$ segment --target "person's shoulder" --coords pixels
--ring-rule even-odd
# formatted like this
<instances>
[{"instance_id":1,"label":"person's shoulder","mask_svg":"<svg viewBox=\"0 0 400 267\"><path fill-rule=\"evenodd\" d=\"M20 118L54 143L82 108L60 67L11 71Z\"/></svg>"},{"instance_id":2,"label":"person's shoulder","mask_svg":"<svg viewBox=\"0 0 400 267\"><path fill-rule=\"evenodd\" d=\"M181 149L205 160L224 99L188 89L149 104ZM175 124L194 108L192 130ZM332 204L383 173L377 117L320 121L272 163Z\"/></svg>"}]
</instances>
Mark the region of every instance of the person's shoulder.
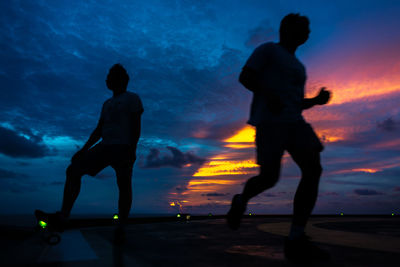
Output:
<instances>
[{"instance_id":1,"label":"person's shoulder","mask_svg":"<svg viewBox=\"0 0 400 267\"><path fill-rule=\"evenodd\" d=\"M125 95L126 98L130 100L128 101L137 102L141 102L141 100L138 94L134 92L130 91L127 91Z\"/></svg>"},{"instance_id":2,"label":"person's shoulder","mask_svg":"<svg viewBox=\"0 0 400 267\"><path fill-rule=\"evenodd\" d=\"M133 107L134 107L135 111L139 112L140 114L143 113L143 105L141 100L138 94L133 92L128 91L127 90L126 97L128 100L129 104Z\"/></svg>"},{"instance_id":3,"label":"person's shoulder","mask_svg":"<svg viewBox=\"0 0 400 267\"><path fill-rule=\"evenodd\" d=\"M261 50L271 50L275 49L277 44L274 42L266 42L261 44L257 47L256 48L256 49Z\"/></svg>"},{"instance_id":4,"label":"person's shoulder","mask_svg":"<svg viewBox=\"0 0 400 267\"><path fill-rule=\"evenodd\" d=\"M269 57L275 53L277 44L273 42L268 42L260 44L258 47L255 48L254 53L254 54L258 55L262 55L268 57Z\"/></svg>"},{"instance_id":5,"label":"person's shoulder","mask_svg":"<svg viewBox=\"0 0 400 267\"><path fill-rule=\"evenodd\" d=\"M112 101L112 97L111 97L107 99L106 99L103 104L103 106L106 105Z\"/></svg>"},{"instance_id":6,"label":"person's shoulder","mask_svg":"<svg viewBox=\"0 0 400 267\"><path fill-rule=\"evenodd\" d=\"M138 94L134 92L130 91L126 91L126 96L130 98L140 98Z\"/></svg>"}]
</instances>

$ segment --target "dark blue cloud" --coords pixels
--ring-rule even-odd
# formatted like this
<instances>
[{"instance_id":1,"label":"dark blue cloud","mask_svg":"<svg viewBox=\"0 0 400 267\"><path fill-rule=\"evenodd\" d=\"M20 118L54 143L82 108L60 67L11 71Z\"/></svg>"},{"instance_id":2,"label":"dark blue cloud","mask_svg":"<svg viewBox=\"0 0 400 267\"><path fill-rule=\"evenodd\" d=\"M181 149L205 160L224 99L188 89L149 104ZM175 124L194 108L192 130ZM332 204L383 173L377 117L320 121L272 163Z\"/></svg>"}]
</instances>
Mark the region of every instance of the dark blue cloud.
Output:
<instances>
[{"instance_id":1,"label":"dark blue cloud","mask_svg":"<svg viewBox=\"0 0 400 267\"><path fill-rule=\"evenodd\" d=\"M272 27L270 22L269 19L264 19L266 20L261 21L260 25L250 30L249 31L249 36L246 42L245 43L246 46L254 48L265 42L272 41L274 41L278 39L278 29Z\"/></svg>"},{"instance_id":2,"label":"dark blue cloud","mask_svg":"<svg viewBox=\"0 0 400 267\"><path fill-rule=\"evenodd\" d=\"M188 187L183 186L179 186L174 189L178 192L183 192L188 189L186 188Z\"/></svg>"},{"instance_id":3,"label":"dark blue cloud","mask_svg":"<svg viewBox=\"0 0 400 267\"><path fill-rule=\"evenodd\" d=\"M366 181L365 177L368 175L368 176L372 176L372 174L354 173L356 174L350 173L349 174L343 175L339 178L335 176L332 178L326 180L325 183L340 185L347 185L364 186L368 185L369 186L373 186L378 187L382 185L382 183L380 182L376 182ZM347 178L343 180L340 179L340 178ZM354 179L358 177L358 180Z\"/></svg>"},{"instance_id":4,"label":"dark blue cloud","mask_svg":"<svg viewBox=\"0 0 400 267\"><path fill-rule=\"evenodd\" d=\"M31 181L22 181L19 179L14 179L0 179L0 192L5 192L18 193L16 194L23 193L36 192L40 189L40 185L36 183L32 183Z\"/></svg>"},{"instance_id":5,"label":"dark blue cloud","mask_svg":"<svg viewBox=\"0 0 400 267\"><path fill-rule=\"evenodd\" d=\"M200 165L205 162L206 159L200 157L190 152L183 153L179 149L172 147L168 146L167 148L173 155L168 155L160 156L160 151L155 148L151 149L147 157L145 163L140 167L145 168L155 168L168 167L181 168L187 164L195 164Z\"/></svg>"},{"instance_id":6,"label":"dark blue cloud","mask_svg":"<svg viewBox=\"0 0 400 267\"><path fill-rule=\"evenodd\" d=\"M33 138L33 140L28 139L19 135L14 131L0 126L0 153L11 157L20 158L38 158L43 157L49 154L49 149L44 145L38 142L37 138Z\"/></svg>"},{"instance_id":7,"label":"dark blue cloud","mask_svg":"<svg viewBox=\"0 0 400 267\"><path fill-rule=\"evenodd\" d=\"M29 177L25 174L19 173L1 168L0 169L0 179L12 179L25 178Z\"/></svg>"},{"instance_id":8,"label":"dark blue cloud","mask_svg":"<svg viewBox=\"0 0 400 267\"><path fill-rule=\"evenodd\" d=\"M269 197L281 197L286 195L288 193L286 192L266 192L268 193L264 194L264 196Z\"/></svg>"},{"instance_id":9,"label":"dark blue cloud","mask_svg":"<svg viewBox=\"0 0 400 267\"><path fill-rule=\"evenodd\" d=\"M212 193L202 194L202 196L213 197L223 197L229 195L229 193L219 193L216 192Z\"/></svg>"},{"instance_id":10,"label":"dark blue cloud","mask_svg":"<svg viewBox=\"0 0 400 267\"><path fill-rule=\"evenodd\" d=\"M340 194L336 192L323 192L318 194L320 195L318 196L339 196Z\"/></svg>"},{"instance_id":11,"label":"dark blue cloud","mask_svg":"<svg viewBox=\"0 0 400 267\"><path fill-rule=\"evenodd\" d=\"M60 186L65 184L65 182L59 181L55 181L51 182L47 185L54 186Z\"/></svg>"},{"instance_id":12,"label":"dark blue cloud","mask_svg":"<svg viewBox=\"0 0 400 267\"><path fill-rule=\"evenodd\" d=\"M261 42L276 38L280 19L286 14L295 10L310 16L312 31L310 42L298 51L300 56L317 51L326 64L326 57L321 51L331 53L331 49L323 50L327 43L337 47L336 38L342 29L336 21L347 21L342 16L346 13L348 21L353 22L358 14L370 15L369 10L382 10L388 3L358 5L347 1L338 1L329 4L316 2L311 6L306 3L276 3L272 1L255 1L250 5L242 1L233 1L228 5L223 1L200 2L195 0L170 2L156 1L132 1L104 2L90 0L82 2L60 1L45 2L19 1L0 1L1 16L0 41L0 123L11 125L14 130L11 136L18 141L16 147L5 143L8 153L28 157L30 161L17 163L15 170L7 167L8 172L22 173L28 169L49 167L37 163L34 159L50 153L42 142L44 138L66 137L85 142L97 122L102 104L112 93L106 89L104 80L108 70L114 63L121 62L129 72L131 79L128 89L137 92L142 99L145 110L142 122L142 137L137 154L146 160L147 155L151 156L151 169L134 168L140 202L152 206L163 205L153 201L155 193L168 203L168 192L179 193L185 186L198 165L187 168L179 168L192 161L199 163L211 154L221 152L220 141L242 127L247 119L251 94L237 82L238 74L251 50ZM366 105L359 103L325 108L333 112L341 110L360 118L360 124L367 120L384 121L390 113L398 123L397 115L392 112L398 109L399 96ZM356 157L369 145L394 138L389 131L376 132L376 124L372 122L375 129L356 134L348 140L332 144L339 156ZM16 184L17 179L2 179L13 192L25 192L50 183ZM177 149L170 155L162 155L158 149L150 151L153 147L177 147L185 151L193 149L193 158ZM69 160L58 155L52 159L52 165L61 170L56 175L63 175ZM331 165L328 169L351 168L355 166L367 165L377 160L371 157L362 162ZM398 149L392 147L389 151L380 151L376 157L383 160L398 155ZM75 145L72 141L67 144L58 144L62 150ZM342 147L355 150L354 154L343 153ZM41 178L51 181L57 176L52 174ZM106 172L98 178L110 177L115 174ZM361 179L355 182L363 186L370 186ZM350 124L355 122L344 120L340 124ZM385 123L385 129L389 129L391 124ZM6 168L6 159L0 166ZM225 206L218 211L227 212ZM157 169L163 166L175 167ZM377 119L376 113L383 115Z\"/></svg>"},{"instance_id":13,"label":"dark blue cloud","mask_svg":"<svg viewBox=\"0 0 400 267\"><path fill-rule=\"evenodd\" d=\"M354 191L353 192L358 195L366 196L371 195L383 195L383 193L381 192L375 191L377 190L367 189L354 189Z\"/></svg>"},{"instance_id":14,"label":"dark blue cloud","mask_svg":"<svg viewBox=\"0 0 400 267\"><path fill-rule=\"evenodd\" d=\"M388 118L381 122L378 122L377 127L385 131L392 132L398 129L399 123L400 122L396 122L393 118Z\"/></svg>"},{"instance_id":15,"label":"dark blue cloud","mask_svg":"<svg viewBox=\"0 0 400 267\"><path fill-rule=\"evenodd\" d=\"M107 4L101 4L89 1L86 5L76 4L70 6L63 3L12 4L7 7L10 11L2 20L8 27L4 34L8 40L0 43L2 59L13 63L1 66L0 79L5 88L15 88L1 91L0 121L5 121L15 126L20 125L32 127L49 136L67 135L79 140L85 140L96 124L102 104L111 94L105 87L105 76L109 67L118 61L126 67L131 76L129 90L137 91L142 98L146 112L143 118L143 136L163 134L167 138L184 138L187 134L185 130L190 116L190 121L209 122L211 117L213 121L239 120L243 112L225 112L231 105L242 107L247 98L237 97L231 79L220 80L221 75L228 77L229 73L240 69L242 52L227 45L214 44L210 34L217 35L217 32L210 32L211 20L215 19L216 7L189 3L166 6L161 16L156 16L160 23L155 23L154 17L147 14L161 11L162 3L155 4L153 12L147 9L147 5L126 3L126 10L133 9L138 16L133 16L128 12L123 12L116 16L109 12L111 7ZM208 28L208 32L193 30L192 26ZM36 14L22 19L19 12ZM17 21L14 25L6 22ZM228 89L233 91L226 95ZM189 10L191 15L185 16ZM160 123L168 120L168 124Z\"/></svg>"}]
</instances>

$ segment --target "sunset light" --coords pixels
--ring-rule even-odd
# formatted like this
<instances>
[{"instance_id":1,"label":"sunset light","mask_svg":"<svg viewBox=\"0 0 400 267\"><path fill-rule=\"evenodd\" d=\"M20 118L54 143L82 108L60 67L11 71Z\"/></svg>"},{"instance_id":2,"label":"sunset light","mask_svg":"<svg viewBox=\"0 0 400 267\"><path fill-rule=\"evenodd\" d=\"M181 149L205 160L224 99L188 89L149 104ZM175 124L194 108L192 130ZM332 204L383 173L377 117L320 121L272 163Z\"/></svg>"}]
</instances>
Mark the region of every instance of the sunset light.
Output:
<instances>
[{"instance_id":1,"label":"sunset light","mask_svg":"<svg viewBox=\"0 0 400 267\"><path fill-rule=\"evenodd\" d=\"M240 175L252 173L255 173L254 167L255 168L259 167L253 160L235 161L224 161L212 160L197 170L193 177L217 176L224 175Z\"/></svg>"},{"instance_id":2,"label":"sunset light","mask_svg":"<svg viewBox=\"0 0 400 267\"><path fill-rule=\"evenodd\" d=\"M244 128L240 129L237 133L230 137L222 141L229 143L253 143L255 139L255 129L249 125L246 125Z\"/></svg>"},{"instance_id":3,"label":"sunset light","mask_svg":"<svg viewBox=\"0 0 400 267\"><path fill-rule=\"evenodd\" d=\"M361 168L357 169L352 169L353 172L362 172L371 173L375 173L379 171L379 169L370 169L364 168Z\"/></svg>"},{"instance_id":4,"label":"sunset light","mask_svg":"<svg viewBox=\"0 0 400 267\"><path fill-rule=\"evenodd\" d=\"M45 1L7 1L2 6L2 42L0 74L0 177L1 199L0 214L30 213L39 208L48 211L57 211L63 208L67 167L81 157L86 174L86 155L92 156L97 171L92 180L83 178L84 187L73 207L72 214L114 214L118 208L115 163L96 163L103 144L129 148L129 153L119 153L108 160L122 160L124 167L132 163L132 206L129 216L137 214L226 214L234 195L242 192L246 181L259 174L260 167L257 163L256 127L245 123L249 121L265 123L265 131L272 130L277 120L294 118L289 113L298 109L293 106L301 103L301 97L312 98L324 87L332 94L329 101L301 111L305 122L309 123L324 147L319 156L323 171L318 188L324 192L316 205L315 213L391 214L400 208L400 33L400 1L229 1L123 1L99 1ZM287 151L282 155L279 181L276 186L251 200L247 212L258 214L293 214L292 201L302 175L298 165L303 158ZM279 61L280 47L261 57L265 48L279 44L281 19L291 12L307 16L311 32L306 43L291 51L304 68L305 74L273 63ZM258 51L253 58L272 59L267 68L255 72L260 75L262 88L276 90L284 100L283 116L263 112L270 107L262 95L247 89L240 78L244 66L254 51ZM126 96L133 95L128 109L108 87L107 78L111 67L118 62L122 65L129 77ZM282 134L264 137L275 146L285 134L288 148L298 143L308 150L308 136L282 130ZM91 146L91 135L100 121L108 124ZM136 139L138 120L126 119L140 111L140 137Z\"/></svg>"}]
</instances>

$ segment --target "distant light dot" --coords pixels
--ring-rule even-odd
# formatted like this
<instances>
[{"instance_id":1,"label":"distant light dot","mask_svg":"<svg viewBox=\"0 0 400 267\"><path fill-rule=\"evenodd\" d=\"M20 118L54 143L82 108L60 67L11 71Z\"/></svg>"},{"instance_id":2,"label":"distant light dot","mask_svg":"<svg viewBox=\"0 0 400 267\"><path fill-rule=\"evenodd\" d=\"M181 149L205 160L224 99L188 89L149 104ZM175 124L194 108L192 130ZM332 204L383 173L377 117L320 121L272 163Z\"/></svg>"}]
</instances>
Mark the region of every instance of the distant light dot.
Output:
<instances>
[{"instance_id":1,"label":"distant light dot","mask_svg":"<svg viewBox=\"0 0 400 267\"><path fill-rule=\"evenodd\" d=\"M39 221L39 226L43 228L46 228L47 227L47 223L44 221Z\"/></svg>"},{"instance_id":2,"label":"distant light dot","mask_svg":"<svg viewBox=\"0 0 400 267\"><path fill-rule=\"evenodd\" d=\"M252 216L252 213L249 213L249 216Z\"/></svg>"},{"instance_id":3,"label":"distant light dot","mask_svg":"<svg viewBox=\"0 0 400 267\"><path fill-rule=\"evenodd\" d=\"M178 213L177 216L177 218L180 218L181 216L182 215Z\"/></svg>"},{"instance_id":4,"label":"distant light dot","mask_svg":"<svg viewBox=\"0 0 400 267\"><path fill-rule=\"evenodd\" d=\"M186 220L190 220L191 216L190 215L186 215Z\"/></svg>"},{"instance_id":5,"label":"distant light dot","mask_svg":"<svg viewBox=\"0 0 400 267\"><path fill-rule=\"evenodd\" d=\"M342 216L345 214L341 213L339 214Z\"/></svg>"},{"instance_id":6,"label":"distant light dot","mask_svg":"<svg viewBox=\"0 0 400 267\"><path fill-rule=\"evenodd\" d=\"M114 220L118 220L119 219L118 214L115 214L113 217Z\"/></svg>"},{"instance_id":7,"label":"distant light dot","mask_svg":"<svg viewBox=\"0 0 400 267\"><path fill-rule=\"evenodd\" d=\"M393 216L396 214L392 213L392 217Z\"/></svg>"}]
</instances>

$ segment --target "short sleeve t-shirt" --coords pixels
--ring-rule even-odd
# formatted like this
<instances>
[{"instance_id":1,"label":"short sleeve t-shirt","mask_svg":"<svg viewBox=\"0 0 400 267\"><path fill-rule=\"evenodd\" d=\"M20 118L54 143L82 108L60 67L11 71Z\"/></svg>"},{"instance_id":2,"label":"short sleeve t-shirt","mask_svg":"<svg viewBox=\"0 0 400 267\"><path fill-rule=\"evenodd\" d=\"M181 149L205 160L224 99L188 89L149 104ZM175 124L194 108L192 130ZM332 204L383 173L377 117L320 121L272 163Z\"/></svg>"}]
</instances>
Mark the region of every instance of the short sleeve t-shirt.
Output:
<instances>
[{"instance_id":1,"label":"short sleeve t-shirt","mask_svg":"<svg viewBox=\"0 0 400 267\"><path fill-rule=\"evenodd\" d=\"M101 113L101 120L103 120L102 133L102 144L123 144L134 145L134 130L135 125L134 120L143 113L143 106L141 100L137 94L127 91L117 96L114 96L104 102Z\"/></svg>"},{"instance_id":2,"label":"short sleeve t-shirt","mask_svg":"<svg viewBox=\"0 0 400 267\"><path fill-rule=\"evenodd\" d=\"M257 47L244 65L254 70L260 74L263 90L268 90L278 95L285 106L280 114L274 114L269 111L267 107L265 95L261 93L254 93L251 107L250 118L248 123L254 126L262 124L277 122L293 122L303 120L302 114L302 103L304 96L304 88L306 80L306 71L304 66L295 56L291 54L283 47L276 43L268 42Z\"/></svg>"}]
</instances>

